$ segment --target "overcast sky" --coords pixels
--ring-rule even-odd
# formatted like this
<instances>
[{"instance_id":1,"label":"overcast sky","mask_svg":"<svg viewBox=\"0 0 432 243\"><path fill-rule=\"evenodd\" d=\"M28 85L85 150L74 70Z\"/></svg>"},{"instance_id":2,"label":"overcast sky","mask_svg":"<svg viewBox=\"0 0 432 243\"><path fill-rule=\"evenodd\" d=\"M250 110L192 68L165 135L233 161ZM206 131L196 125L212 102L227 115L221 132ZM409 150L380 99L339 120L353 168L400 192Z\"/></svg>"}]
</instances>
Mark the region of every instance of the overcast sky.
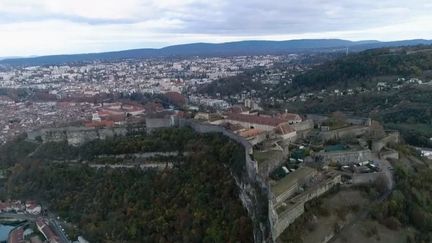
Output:
<instances>
[{"instance_id":1,"label":"overcast sky","mask_svg":"<svg viewBox=\"0 0 432 243\"><path fill-rule=\"evenodd\" d=\"M107 51L147 47L161 47L174 44L197 42L220 42L257 39L280 40L308 38L340 38L354 40L395 40L421 38L432 39L432 0L427 0L0 0L0 56L20 56Z\"/></svg>"}]
</instances>

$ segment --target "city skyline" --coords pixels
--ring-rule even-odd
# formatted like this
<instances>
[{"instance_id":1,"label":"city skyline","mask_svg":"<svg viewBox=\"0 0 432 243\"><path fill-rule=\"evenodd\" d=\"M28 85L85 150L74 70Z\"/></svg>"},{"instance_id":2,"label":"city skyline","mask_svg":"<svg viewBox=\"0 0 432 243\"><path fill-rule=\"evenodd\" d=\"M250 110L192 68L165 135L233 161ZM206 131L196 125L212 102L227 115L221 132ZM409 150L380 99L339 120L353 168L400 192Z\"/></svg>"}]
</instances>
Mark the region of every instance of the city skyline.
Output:
<instances>
[{"instance_id":1,"label":"city skyline","mask_svg":"<svg viewBox=\"0 0 432 243\"><path fill-rule=\"evenodd\" d=\"M282 3L277 1L263 2L259 1L235 2L227 0L211 2L199 0L176 1L130 0L94 0L90 2L82 0L44 0L40 1L30 0L15 1L11 0L1 0L0 5L0 32L4 34L0 40L0 57L100 52L139 48L157 48L178 44L201 42L215 43L245 40L276 40L330 38L337 38L351 40L376 40L385 41L422 38L432 40L432 31L428 26L432 19L429 15L432 9L432 4L426 0L407 1L339 1L335 3L318 0L303 2L286 1Z\"/></svg>"}]
</instances>

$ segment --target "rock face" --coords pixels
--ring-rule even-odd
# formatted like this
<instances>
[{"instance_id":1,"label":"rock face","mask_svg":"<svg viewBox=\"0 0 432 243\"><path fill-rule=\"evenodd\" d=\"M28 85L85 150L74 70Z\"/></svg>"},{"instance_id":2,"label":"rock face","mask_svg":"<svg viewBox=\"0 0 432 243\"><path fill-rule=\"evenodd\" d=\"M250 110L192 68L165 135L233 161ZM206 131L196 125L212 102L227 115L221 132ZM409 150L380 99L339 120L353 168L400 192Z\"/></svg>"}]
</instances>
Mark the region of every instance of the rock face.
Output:
<instances>
[{"instance_id":1,"label":"rock face","mask_svg":"<svg viewBox=\"0 0 432 243\"><path fill-rule=\"evenodd\" d=\"M28 133L28 139L36 141L36 140L40 140L44 143L53 142L66 142L70 145L74 146L78 146L86 142L98 139L105 139L109 137L120 136L124 136L131 132L135 132L146 129L143 127L124 127L102 128L71 127L67 127L63 128L59 128L43 129L36 131Z\"/></svg>"},{"instance_id":2,"label":"rock face","mask_svg":"<svg viewBox=\"0 0 432 243\"><path fill-rule=\"evenodd\" d=\"M240 174L231 171L231 173L236 182L237 186L239 189L239 196L243 205L247 210L254 224L254 242L271 242L271 235L270 222L268 216L268 187L258 174L258 169L257 162L250 157L253 152L252 145L245 139L231 132L220 126L200 123L190 120L181 119L179 122L179 127L190 127L198 133L220 133L235 141L244 147L245 153L245 170Z\"/></svg>"}]
</instances>

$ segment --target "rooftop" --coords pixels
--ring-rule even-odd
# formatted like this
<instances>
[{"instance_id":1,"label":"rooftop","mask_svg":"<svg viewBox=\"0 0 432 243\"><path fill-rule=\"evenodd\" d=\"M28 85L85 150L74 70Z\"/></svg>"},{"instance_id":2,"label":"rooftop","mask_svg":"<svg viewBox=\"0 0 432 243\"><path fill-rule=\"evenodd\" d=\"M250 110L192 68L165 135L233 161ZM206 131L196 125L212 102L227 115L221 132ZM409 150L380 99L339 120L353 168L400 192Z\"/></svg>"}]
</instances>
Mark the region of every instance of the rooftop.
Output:
<instances>
[{"instance_id":1,"label":"rooftop","mask_svg":"<svg viewBox=\"0 0 432 243\"><path fill-rule=\"evenodd\" d=\"M24 232L23 227L18 227L20 228L15 229L10 233L8 242L15 243L24 243L24 235L23 237Z\"/></svg>"},{"instance_id":2,"label":"rooftop","mask_svg":"<svg viewBox=\"0 0 432 243\"><path fill-rule=\"evenodd\" d=\"M284 113L278 116L282 119L284 119L290 121L300 121L302 120L300 116L298 114L290 113Z\"/></svg>"},{"instance_id":3,"label":"rooftop","mask_svg":"<svg viewBox=\"0 0 432 243\"><path fill-rule=\"evenodd\" d=\"M277 126L276 131L278 133L283 135L288 134L295 132L295 129L293 128L288 124L281 124Z\"/></svg>"},{"instance_id":4,"label":"rooftop","mask_svg":"<svg viewBox=\"0 0 432 243\"><path fill-rule=\"evenodd\" d=\"M240 131L239 135L246 138L253 137L258 135L262 133L263 131L261 129L257 129L256 128L252 129L248 129L243 131Z\"/></svg>"},{"instance_id":5,"label":"rooftop","mask_svg":"<svg viewBox=\"0 0 432 243\"><path fill-rule=\"evenodd\" d=\"M276 127L280 124L288 122L288 120L274 117L265 116L253 115L239 114L231 113L227 113L227 119L242 122L246 122L264 125L272 126Z\"/></svg>"}]
</instances>

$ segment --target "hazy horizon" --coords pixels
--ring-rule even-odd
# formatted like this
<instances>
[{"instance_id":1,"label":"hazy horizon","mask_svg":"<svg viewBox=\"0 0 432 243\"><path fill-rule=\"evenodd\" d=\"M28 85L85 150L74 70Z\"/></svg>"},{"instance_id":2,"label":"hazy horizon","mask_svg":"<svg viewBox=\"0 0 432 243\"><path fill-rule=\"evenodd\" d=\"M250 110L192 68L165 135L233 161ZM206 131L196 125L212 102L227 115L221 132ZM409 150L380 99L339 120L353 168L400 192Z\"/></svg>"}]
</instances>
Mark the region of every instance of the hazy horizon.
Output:
<instances>
[{"instance_id":1,"label":"hazy horizon","mask_svg":"<svg viewBox=\"0 0 432 243\"><path fill-rule=\"evenodd\" d=\"M0 56L0 60L19 58L29 58L45 56L66 55L92 54L111 52L118 52L131 50L148 49L162 49L168 47L180 45L197 44L203 43L206 44L220 44L237 42L260 41L278 41L282 42L286 41L309 40L342 40L356 42L367 42L371 41L371 42L375 41L384 42L392 42L403 41L416 40L414 39L405 39L389 40L383 41L371 39L358 40L354 40L334 38L317 38L313 39L297 39L279 40L257 39L253 39L237 40L221 42L195 42L181 43L169 45L150 47L144 46L132 48L128 48L112 49L105 50L101 51L79 52L64 53L46 54L37 55L7 56ZM429 40L430 39L418 38L419 39Z\"/></svg>"},{"instance_id":2,"label":"hazy horizon","mask_svg":"<svg viewBox=\"0 0 432 243\"><path fill-rule=\"evenodd\" d=\"M412 39L432 39L432 29L428 26L432 21L432 2L424 0L417 0L408 2L400 0L365 1L353 1L343 0L336 3L319 0L303 2L289 0L283 2L272 0L264 2L256 0L242 1L223 0L212 2L197 0L176 1L172 0L61 0L1 0L0 5L0 32L4 33L0 41L0 57L87 53L123 50L141 48L158 48L171 45L201 42L216 43L247 40L333 39L390 41Z\"/></svg>"}]
</instances>

